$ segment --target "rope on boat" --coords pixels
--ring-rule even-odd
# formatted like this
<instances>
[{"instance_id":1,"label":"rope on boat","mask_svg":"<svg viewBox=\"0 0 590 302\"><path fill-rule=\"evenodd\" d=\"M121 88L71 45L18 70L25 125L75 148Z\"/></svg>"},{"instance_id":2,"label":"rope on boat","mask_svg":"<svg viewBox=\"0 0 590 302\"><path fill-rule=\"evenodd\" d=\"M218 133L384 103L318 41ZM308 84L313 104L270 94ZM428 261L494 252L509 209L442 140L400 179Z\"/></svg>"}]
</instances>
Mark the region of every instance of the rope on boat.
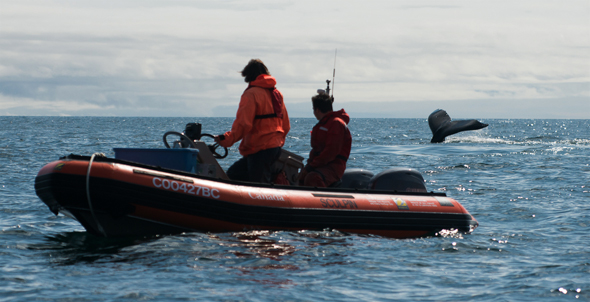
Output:
<instances>
[{"instance_id":1,"label":"rope on boat","mask_svg":"<svg viewBox=\"0 0 590 302\"><path fill-rule=\"evenodd\" d=\"M89 183L91 167L93 161L95 157L95 156L104 157L105 157L105 153L94 153L91 157L89 163L87 171L86 180L86 191L89 208L92 216L97 225L99 231L104 237L108 237L102 226L95 215L91 201L89 187Z\"/></svg>"}]
</instances>

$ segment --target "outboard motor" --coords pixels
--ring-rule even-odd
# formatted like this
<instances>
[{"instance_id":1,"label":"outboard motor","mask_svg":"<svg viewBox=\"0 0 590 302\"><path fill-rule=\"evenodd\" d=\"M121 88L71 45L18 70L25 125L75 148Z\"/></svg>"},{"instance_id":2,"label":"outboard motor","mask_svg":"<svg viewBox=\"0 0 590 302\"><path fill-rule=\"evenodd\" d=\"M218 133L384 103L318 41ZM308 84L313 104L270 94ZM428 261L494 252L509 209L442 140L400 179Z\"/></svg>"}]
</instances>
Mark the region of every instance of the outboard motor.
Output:
<instances>
[{"instance_id":1,"label":"outboard motor","mask_svg":"<svg viewBox=\"0 0 590 302\"><path fill-rule=\"evenodd\" d=\"M337 187L345 188L358 189L366 189L371 179L374 175L374 173L363 169L354 168L352 169L346 169L346 170L341 180L341 184Z\"/></svg>"},{"instance_id":2,"label":"outboard motor","mask_svg":"<svg viewBox=\"0 0 590 302\"><path fill-rule=\"evenodd\" d=\"M188 123L185 127L185 131L179 134L177 133L174 134L181 135L180 140L173 141L172 148L191 148L191 143L185 139L188 138L193 142L201 139L202 133L202 125L199 123ZM186 138L183 138L182 135L186 136Z\"/></svg>"},{"instance_id":3,"label":"outboard motor","mask_svg":"<svg viewBox=\"0 0 590 302\"><path fill-rule=\"evenodd\" d=\"M196 140L200 140L202 131L202 125L199 123L188 123L187 125L186 123L184 134L188 137L194 141Z\"/></svg>"},{"instance_id":4,"label":"outboard motor","mask_svg":"<svg viewBox=\"0 0 590 302\"><path fill-rule=\"evenodd\" d=\"M379 173L371 178L368 185L368 189L404 192L427 192L422 175L417 170L406 168L392 168Z\"/></svg>"}]
</instances>

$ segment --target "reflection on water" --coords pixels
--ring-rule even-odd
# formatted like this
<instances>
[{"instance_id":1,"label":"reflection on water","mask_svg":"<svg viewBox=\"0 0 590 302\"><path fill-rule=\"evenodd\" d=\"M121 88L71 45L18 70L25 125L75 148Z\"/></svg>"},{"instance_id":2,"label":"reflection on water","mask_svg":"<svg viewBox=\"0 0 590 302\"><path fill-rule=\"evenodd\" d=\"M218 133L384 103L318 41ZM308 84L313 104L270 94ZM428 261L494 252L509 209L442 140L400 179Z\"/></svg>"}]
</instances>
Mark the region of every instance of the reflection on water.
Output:
<instances>
[{"instance_id":1,"label":"reflection on water","mask_svg":"<svg viewBox=\"0 0 590 302\"><path fill-rule=\"evenodd\" d=\"M239 258L260 257L281 261L281 256L286 256L294 253L301 249L307 250L317 246L338 244L343 245L347 244L345 239L347 235L336 230L313 231L305 230L297 232L276 232L265 230L255 230L251 231L232 233L228 235L222 234L210 234L209 237L213 239L219 240L220 246L232 248L227 250ZM280 237L276 238L275 234L289 234L291 235L288 241ZM296 247L293 242L300 243Z\"/></svg>"},{"instance_id":2,"label":"reflection on water","mask_svg":"<svg viewBox=\"0 0 590 302\"><path fill-rule=\"evenodd\" d=\"M221 251L220 258L226 258L219 262L226 267L237 270L241 277L249 281L270 286L284 287L298 285L289 277L290 273L297 274L307 270L313 265L329 266L346 264L346 261L333 261L337 259L345 259L349 256L341 250L347 250L353 243L349 241L350 236L335 230L314 231L304 230L298 232L268 231L253 230L244 232L215 234L208 234L209 238L218 242ZM227 260L227 253L233 254L238 260Z\"/></svg>"},{"instance_id":3,"label":"reflection on water","mask_svg":"<svg viewBox=\"0 0 590 302\"><path fill-rule=\"evenodd\" d=\"M73 265L81 263L111 263L122 262L143 264L149 266L159 266L157 259L163 259L175 255L202 262L218 261L221 265L238 269L244 273L253 270L274 270L278 269L291 270L299 269L297 264L280 262L298 252L310 258L320 257L347 256L333 251L336 246L344 247L353 245L349 240L350 235L334 230L314 231L304 230L296 232L259 230L227 233L186 233L178 235L165 236L126 238L109 238L97 237L86 232L68 232L47 236L44 241L27 245L27 249L41 251L49 258L52 263L63 265ZM322 247L333 250L327 253ZM228 258L229 253L235 256ZM328 264L339 264L332 262Z\"/></svg>"},{"instance_id":4,"label":"reflection on water","mask_svg":"<svg viewBox=\"0 0 590 302\"><path fill-rule=\"evenodd\" d=\"M101 260L114 262L119 261L128 261L131 259L121 259L115 256L127 247L142 244L155 240L148 238L109 238L97 237L86 232L68 232L49 236L46 236L44 242L29 245L28 248L32 250L45 251L48 253L52 263L63 265L74 265L82 262L91 263Z\"/></svg>"},{"instance_id":5,"label":"reflection on water","mask_svg":"<svg viewBox=\"0 0 590 302\"><path fill-rule=\"evenodd\" d=\"M279 260L280 256L288 255L295 252L295 247L268 237L272 233L269 231L251 231L247 232L232 233L232 237L236 239L235 241L228 241L226 236L225 240L220 242L220 246L230 247L228 251L239 257L248 257L259 256L276 260ZM218 235L211 235L211 238L221 239Z\"/></svg>"}]
</instances>

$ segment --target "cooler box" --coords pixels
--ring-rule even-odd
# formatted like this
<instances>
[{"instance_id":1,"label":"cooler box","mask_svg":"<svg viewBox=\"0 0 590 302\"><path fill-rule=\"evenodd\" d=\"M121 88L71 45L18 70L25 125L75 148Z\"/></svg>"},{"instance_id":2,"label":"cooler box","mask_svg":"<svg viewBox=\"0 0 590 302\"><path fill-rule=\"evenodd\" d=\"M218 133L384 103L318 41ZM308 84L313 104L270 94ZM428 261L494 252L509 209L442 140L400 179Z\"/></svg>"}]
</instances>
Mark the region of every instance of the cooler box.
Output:
<instances>
[{"instance_id":1,"label":"cooler box","mask_svg":"<svg viewBox=\"0 0 590 302\"><path fill-rule=\"evenodd\" d=\"M115 159L117 159L129 161L171 169L194 173L198 170L198 149L192 149L181 148L177 149L158 149L136 148L113 148L115 155Z\"/></svg>"}]
</instances>

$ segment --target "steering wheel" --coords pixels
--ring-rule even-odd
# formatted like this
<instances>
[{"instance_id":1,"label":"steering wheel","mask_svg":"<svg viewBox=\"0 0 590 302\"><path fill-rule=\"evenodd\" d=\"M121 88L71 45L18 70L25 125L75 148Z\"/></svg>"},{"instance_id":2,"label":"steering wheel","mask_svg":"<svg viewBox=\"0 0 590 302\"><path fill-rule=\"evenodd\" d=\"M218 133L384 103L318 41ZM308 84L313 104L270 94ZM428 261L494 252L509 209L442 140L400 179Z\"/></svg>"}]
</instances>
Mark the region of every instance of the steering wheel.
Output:
<instances>
[{"instance_id":1,"label":"steering wheel","mask_svg":"<svg viewBox=\"0 0 590 302\"><path fill-rule=\"evenodd\" d=\"M216 149L220 147L219 143L214 143L216 144L211 144L207 146L215 158L220 159L227 157L228 153L228 149L225 147L223 147L224 151L224 154L222 155L219 153L218 153ZM207 137L214 138L214 136L210 134L204 133L201 134L201 138L203 137Z\"/></svg>"},{"instance_id":2,"label":"steering wheel","mask_svg":"<svg viewBox=\"0 0 590 302\"><path fill-rule=\"evenodd\" d=\"M164 144L167 148L171 148L168 143L167 140L167 136L170 135L176 135L180 137L181 139L181 141L185 141L189 143L193 148L197 148L196 144L188 137L185 135L181 133L173 131L169 131L164 134L163 139Z\"/></svg>"}]
</instances>

